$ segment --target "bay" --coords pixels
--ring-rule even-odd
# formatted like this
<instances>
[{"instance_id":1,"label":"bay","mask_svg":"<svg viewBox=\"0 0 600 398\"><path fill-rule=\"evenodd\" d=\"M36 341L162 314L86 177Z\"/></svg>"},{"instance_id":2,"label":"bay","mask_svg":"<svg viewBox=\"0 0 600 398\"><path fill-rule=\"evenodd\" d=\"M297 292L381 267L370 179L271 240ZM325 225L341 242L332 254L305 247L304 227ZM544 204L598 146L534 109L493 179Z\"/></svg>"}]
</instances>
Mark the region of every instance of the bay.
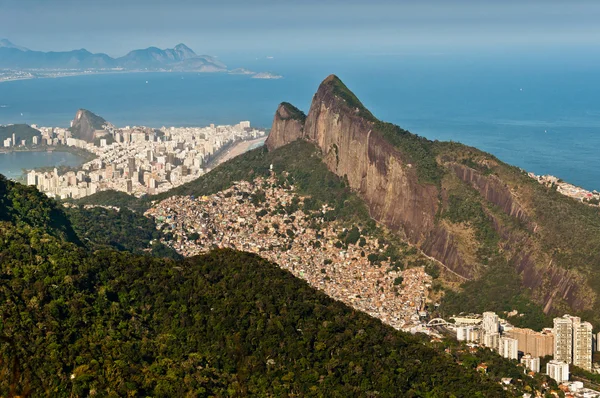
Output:
<instances>
[{"instance_id":1,"label":"bay","mask_svg":"<svg viewBox=\"0 0 600 398\"><path fill-rule=\"evenodd\" d=\"M0 173L11 179L17 179L23 176L23 170L27 170L37 168L59 166L68 166L75 167L80 165L85 161L80 157L68 152L61 152L56 151L52 152L16 152L0 153Z\"/></svg>"}]
</instances>

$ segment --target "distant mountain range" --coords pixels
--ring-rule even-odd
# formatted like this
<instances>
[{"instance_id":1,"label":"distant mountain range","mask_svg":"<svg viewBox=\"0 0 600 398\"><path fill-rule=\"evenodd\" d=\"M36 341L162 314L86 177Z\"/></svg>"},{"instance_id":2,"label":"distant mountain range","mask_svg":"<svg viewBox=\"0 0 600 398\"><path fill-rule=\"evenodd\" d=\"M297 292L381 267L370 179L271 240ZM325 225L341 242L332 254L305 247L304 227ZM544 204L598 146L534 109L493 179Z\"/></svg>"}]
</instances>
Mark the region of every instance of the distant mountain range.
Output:
<instances>
[{"instance_id":1,"label":"distant mountain range","mask_svg":"<svg viewBox=\"0 0 600 398\"><path fill-rule=\"evenodd\" d=\"M84 49L61 52L49 52L35 51L16 45L5 39L0 39L0 68L9 69L110 69L121 68L127 70L164 70L210 72L219 72L227 70L227 66L210 55L198 55L184 44L179 44L171 49L161 49L154 47L144 49L134 50L122 57L114 58L102 53L92 53Z\"/></svg>"}]
</instances>

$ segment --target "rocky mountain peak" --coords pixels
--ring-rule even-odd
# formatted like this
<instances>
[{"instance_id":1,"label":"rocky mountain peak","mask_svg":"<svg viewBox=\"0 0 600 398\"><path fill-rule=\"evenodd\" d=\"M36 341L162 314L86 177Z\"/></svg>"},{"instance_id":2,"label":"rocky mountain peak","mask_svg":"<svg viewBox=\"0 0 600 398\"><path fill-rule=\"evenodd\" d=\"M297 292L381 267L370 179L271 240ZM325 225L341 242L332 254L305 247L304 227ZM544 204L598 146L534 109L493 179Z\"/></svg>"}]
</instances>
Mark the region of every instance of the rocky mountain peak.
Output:
<instances>
[{"instance_id":1,"label":"rocky mountain peak","mask_svg":"<svg viewBox=\"0 0 600 398\"><path fill-rule=\"evenodd\" d=\"M71 123L71 127L70 129L74 138L82 139L88 142L93 142L96 137L98 131L103 131L109 124L106 120L90 111L85 109L79 109L76 114L74 119Z\"/></svg>"},{"instance_id":2,"label":"rocky mountain peak","mask_svg":"<svg viewBox=\"0 0 600 398\"><path fill-rule=\"evenodd\" d=\"M344 84L340 78L333 74L331 74L322 81L313 100L313 105L315 101L326 101L337 107L335 108L345 107L349 108L353 113L374 122L375 118L371 113L362 103L354 93Z\"/></svg>"},{"instance_id":3,"label":"rocky mountain peak","mask_svg":"<svg viewBox=\"0 0 600 398\"><path fill-rule=\"evenodd\" d=\"M274 118L271 132L266 142L266 146L270 150L280 147L303 137L304 125L306 114L291 104L286 102L284 102L279 105Z\"/></svg>"}]
</instances>

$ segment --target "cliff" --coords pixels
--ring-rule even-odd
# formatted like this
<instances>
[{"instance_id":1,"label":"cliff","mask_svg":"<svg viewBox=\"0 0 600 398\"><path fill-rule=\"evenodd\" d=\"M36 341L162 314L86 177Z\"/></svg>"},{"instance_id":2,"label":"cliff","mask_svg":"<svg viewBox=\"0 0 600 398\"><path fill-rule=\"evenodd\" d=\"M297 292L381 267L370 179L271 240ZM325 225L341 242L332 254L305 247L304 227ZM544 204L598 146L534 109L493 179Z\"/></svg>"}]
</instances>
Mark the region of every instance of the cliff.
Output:
<instances>
[{"instance_id":1,"label":"cliff","mask_svg":"<svg viewBox=\"0 0 600 398\"><path fill-rule=\"evenodd\" d=\"M556 255L556 251L542 235L551 226L536 215L540 210L533 201L540 195L523 174L489 155L459 144L433 142L376 119L335 75L331 75L324 80L314 96L306 119L292 117L297 109L286 103L279 105L266 146L271 151L300 138L315 144L322 151L322 160L332 172L347 180L350 186L367 204L371 217L419 248L465 279L476 279L484 276L492 263L508 262L518 271L523 286L547 312L568 308L578 311L590 310L598 296L582 276L585 263L581 260L581 270Z\"/></svg>"},{"instance_id":2,"label":"cliff","mask_svg":"<svg viewBox=\"0 0 600 398\"><path fill-rule=\"evenodd\" d=\"M279 105L275 115L272 126L272 130L265 143L268 149L271 150L280 147L303 137L303 128L306 116L301 110L288 103L283 103Z\"/></svg>"}]
</instances>

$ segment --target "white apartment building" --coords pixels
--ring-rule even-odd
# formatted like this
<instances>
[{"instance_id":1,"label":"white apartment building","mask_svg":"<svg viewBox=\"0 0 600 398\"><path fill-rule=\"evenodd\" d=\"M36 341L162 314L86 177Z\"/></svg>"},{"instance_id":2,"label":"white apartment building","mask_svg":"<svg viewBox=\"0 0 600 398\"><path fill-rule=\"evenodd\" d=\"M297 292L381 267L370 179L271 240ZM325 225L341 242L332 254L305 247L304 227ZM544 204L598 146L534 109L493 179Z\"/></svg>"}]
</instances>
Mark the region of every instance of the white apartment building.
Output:
<instances>
[{"instance_id":1,"label":"white apartment building","mask_svg":"<svg viewBox=\"0 0 600 398\"><path fill-rule=\"evenodd\" d=\"M499 333L499 318L497 314L493 312L484 312L483 314L482 327L485 334Z\"/></svg>"},{"instance_id":2,"label":"white apartment building","mask_svg":"<svg viewBox=\"0 0 600 398\"><path fill-rule=\"evenodd\" d=\"M573 364L578 367L590 371L592 370L592 325L588 322L581 322L573 325Z\"/></svg>"},{"instance_id":3,"label":"white apartment building","mask_svg":"<svg viewBox=\"0 0 600 398\"><path fill-rule=\"evenodd\" d=\"M471 342L475 340L474 326L460 326L456 328L457 336L457 340L460 341L464 341Z\"/></svg>"},{"instance_id":4,"label":"white apartment building","mask_svg":"<svg viewBox=\"0 0 600 398\"><path fill-rule=\"evenodd\" d=\"M550 377L554 379L558 384L565 382L569 380L569 366L566 362L554 360L551 360L547 365L546 370L546 374Z\"/></svg>"},{"instance_id":5,"label":"white apartment building","mask_svg":"<svg viewBox=\"0 0 600 398\"><path fill-rule=\"evenodd\" d=\"M540 371L540 358L538 357L533 357L529 354L525 354L521 359L520 363L524 365L526 369L534 372L539 373Z\"/></svg>"},{"instance_id":6,"label":"white apartment building","mask_svg":"<svg viewBox=\"0 0 600 398\"><path fill-rule=\"evenodd\" d=\"M592 325L588 322L581 322L581 318L568 315L564 315L563 317L554 319L554 359L568 363L589 371L592 369Z\"/></svg>"},{"instance_id":7,"label":"white apartment building","mask_svg":"<svg viewBox=\"0 0 600 398\"><path fill-rule=\"evenodd\" d=\"M513 338L507 337L501 337L499 343L499 354L505 358L517 360L518 358L518 340Z\"/></svg>"},{"instance_id":8,"label":"white apartment building","mask_svg":"<svg viewBox=\"0 0 600 398\"><path fill-rule=\"evenodd\" d=\"M500 343L500 334L497 332L493 333L484 333L483 338L483 345L489 348L497 351L499 349Z\"/></svg>"}]
</instances>

